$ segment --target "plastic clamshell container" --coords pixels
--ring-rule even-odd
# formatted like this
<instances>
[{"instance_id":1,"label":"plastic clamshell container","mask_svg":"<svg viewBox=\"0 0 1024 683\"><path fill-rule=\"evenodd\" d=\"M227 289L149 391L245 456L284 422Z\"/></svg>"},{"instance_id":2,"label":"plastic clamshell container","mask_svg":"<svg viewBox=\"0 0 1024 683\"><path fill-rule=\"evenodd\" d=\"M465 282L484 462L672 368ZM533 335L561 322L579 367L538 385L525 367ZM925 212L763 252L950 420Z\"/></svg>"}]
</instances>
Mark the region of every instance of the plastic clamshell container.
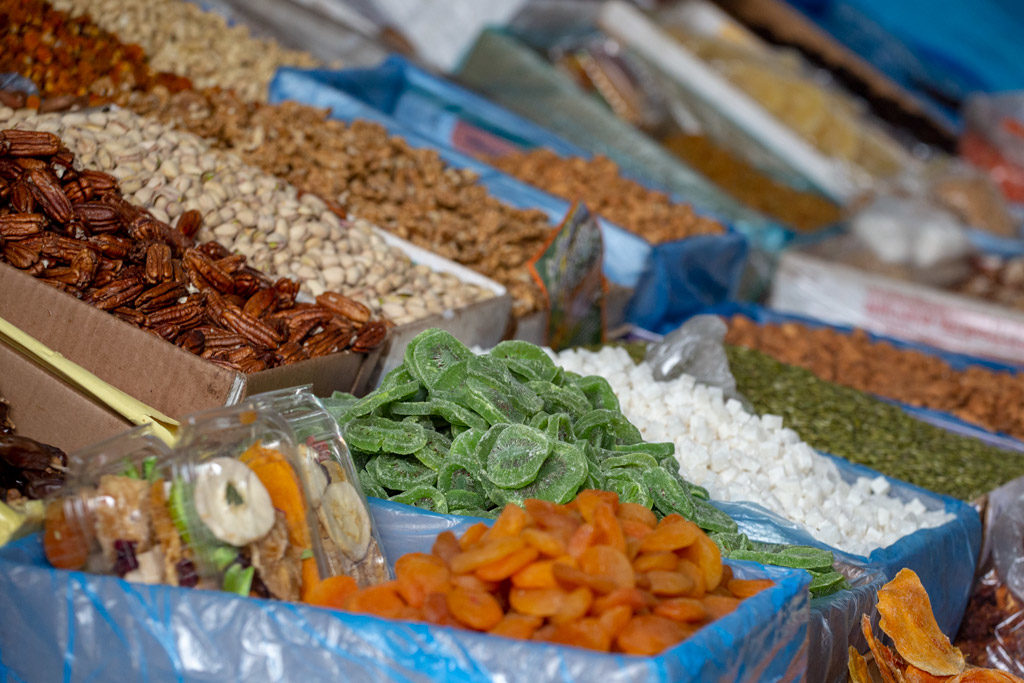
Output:
<instances>
[{"instance_id":1,"label":"plastic clamshell container","mask_svg":"<svg viewBox=\"0 0 1024 683\"><path fill-rule=\"evenodd\" d=\"M197 413L186 417L176 450L178 458L188 463L199 476L189 510L195 514L188 519L195 527L194 534L212 543L239 548L255 568L270 597L295 600L316 581L331 575L313 520L303 467L294 435L287 421L279 414L248 401L236 406ZM250 507L248 514L232 524L241 505ZM205 559L220 563L221 558L205 552ZM249 497L238 495L242 486L249 487ZM316 567L305 564L312 559Z\"/></svg>"},{"instance_id":2,"label":"plastic clamshell container","mask_svg":"<svg viewBox=\"0 0 1024 683\"><path fill-rule=\"evenodd\" d=\"M194 469L176 458L171 450L145 425L73 453L69 458L68 480L62 490L48 501L44 526L47 558L54 566L67 569L80 569L93 573L114 575L138 583L212 587L221 585L222 571L208 563L195 562L196 550L192 540L199 541L199 535L190 534L191 525L186 520L192 516L186 509L195 477Z\"/></svg>"},{"instance_id":3,"label":"plastic clamshell container","mask_svg":"<svg viewBox=\"0 0 1024 683\"><path fill-rule=\"evenodd\" d=\"M302 476L309 495L309 503L316 518L315 526L330 575L344 574L353 577L361 588L391 579L388 563L347 445L343 438L338 424L307 385L260 394L250 398L253 404L275 411L285 419L295 435Z\"/></svg>"}]
</instances>

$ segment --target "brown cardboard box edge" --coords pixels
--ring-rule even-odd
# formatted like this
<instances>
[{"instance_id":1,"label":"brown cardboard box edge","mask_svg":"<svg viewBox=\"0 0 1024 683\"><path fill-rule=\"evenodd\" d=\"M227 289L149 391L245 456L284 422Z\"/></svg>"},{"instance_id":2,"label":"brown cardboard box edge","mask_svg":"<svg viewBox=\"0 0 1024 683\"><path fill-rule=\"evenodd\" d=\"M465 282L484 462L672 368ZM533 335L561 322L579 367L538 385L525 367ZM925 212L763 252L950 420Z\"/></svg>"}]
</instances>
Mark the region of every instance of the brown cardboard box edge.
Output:
<instances>
[{"instance_id":1,"label":"brown cardboard box edge","mask_svg":"<svg viewBox=\"0 0 1024 683\"><path fill-rule=\"evenodd\" d=\"M58 447L67 452L73 451L125 431L131 426L129 422L76 390L6 345L0 343L0 393L9 401L11 408L10 416L17 433Z\"/></svg>"},{"instance_id":2,"label":"brown cardboard box edge","mask_svg":"<svg viewBox=\"0 0 1024 683\"><path fill-rule=\"evenodd\" d=\"M379 362L383 348L365 354L339 353L247 375L218 366L37 280L5 264L0 264L0 316L105 381L169 416L179 418L191 412L231 404L252 393L304 384L313 384L315 393L322 395L338 390L364 393Z\"/></svg>"}]
</instances>

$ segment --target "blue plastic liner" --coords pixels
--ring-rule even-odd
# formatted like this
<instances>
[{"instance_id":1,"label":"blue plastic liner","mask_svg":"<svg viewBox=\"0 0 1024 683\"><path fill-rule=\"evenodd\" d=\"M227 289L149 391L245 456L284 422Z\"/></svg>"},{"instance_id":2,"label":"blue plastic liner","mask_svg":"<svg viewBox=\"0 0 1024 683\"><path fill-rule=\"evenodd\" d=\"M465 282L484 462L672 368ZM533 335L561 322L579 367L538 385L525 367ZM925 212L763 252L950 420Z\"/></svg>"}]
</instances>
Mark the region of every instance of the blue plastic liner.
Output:
<instances>
[{"instance_id":1,"label":"blue plastic liner","mask_svg":"<svg viewBox=\"0 0 1024 683\"><path fill-rule=\"evenodd\" d=\"M579 151L545 130L453 85L436 79L394 58L378 69L345 71L280 69L269 87L270 102L292 100L330 109L332 117L346 121L363 119L381 123L390 133L402 136L411 146L436 149L445 162L455 167L473 169L493 196L515 207L542 209L556 226L568 212L570 204L507 175L451 147L451 139L442 132L455 126L446 116L458 104L459 117L467 117L469 111L476 112L472 122L498 122L516 144L548 145L560 153L575 154ZM638 290L637 295L647 301L656 299L666 314L678 310L692 311L732 295L739 285L747 254L747 241L731 228L727 234L686 239L656 246L614 224L600 218L604 248L603 274L613 283ZM671 277L684 286L655 295L644 291L657 285L663 269L685 259L686 270L674 270ZM408 81L421 85L430 80L431 96L452 96L442 108L424 95L411 99L399 97ZM627 312L627 321L640 309L632 304ZM428 102L432 114L424 113ZM402 121L389 114L402 115Z\"/></svg>"},{"instance_id":2,"label":"blue plastic liner","mask_svg":"<svg viewBox=\"0 0 1024 683\"><path fill-rule=\"evenodd\" d=\"M581 649L494 637L458 629L382 619L295 604L244 598L224 593L128 583L116 578L48 568L42 553L41 537L37 534L0 549L0 607L5 615L0 628L0 672L6 680L243 680L531 681L746 681L799 680L807 666L808 577L805 572L730 561L737 577L771 577L777 585L748 599L736 611L711 624L681 644L656 657L634 657L596 653ZM435 534L447 528L459 530L477 520L430 513L371 498L371 507L389 558L411 551L429 552Z\"/></svg>"}]
</instances>

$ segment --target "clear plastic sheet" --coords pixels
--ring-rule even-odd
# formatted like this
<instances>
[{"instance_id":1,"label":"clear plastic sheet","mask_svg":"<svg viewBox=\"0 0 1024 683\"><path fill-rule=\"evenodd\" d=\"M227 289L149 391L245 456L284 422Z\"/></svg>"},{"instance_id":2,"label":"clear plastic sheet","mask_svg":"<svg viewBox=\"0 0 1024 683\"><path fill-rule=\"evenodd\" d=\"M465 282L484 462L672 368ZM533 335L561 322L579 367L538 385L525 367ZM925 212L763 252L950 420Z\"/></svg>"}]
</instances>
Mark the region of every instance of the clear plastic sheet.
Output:
<instances>
[{"instance_id":1,"label":"clear plastic sheet","mask_svg":"<svg viewBox=\"0 0 1024 683\"><path fill-rule=\"evenodd\" d=\"M805 572L740 562L730 563L739 577L769 576L777 585L747 600L741 607L660 656L647 658L610 655L542 643L508 640L467 631L194 590L130 584L115 578L54 570L46 566L38 534L0 549L0 607L6 616L0 630L0 671L7 680L121 680L130 672L135 679L255 680L554 681L712 681L799 680L807 667L808 578ZM458 530L478 520L433 514L398 504L371 499L371 508L391 558L412 551L427 551L437 533L448 528Z\"/></svg>"},{"instance_id":2,"label":"clear plastic sheet","mask_svg":"<svg viewBox=\"0 0 1024 683\"><path fill-rule=\"evenodd\" d=\"M332 109L332 117L348 121L358 118L376 121L414 146L434 148L447 163L460 168L471 168L494 197L520 208L539 208L547 213L553 225L559 224L570 208L570 204L512 178L449 146L447 118L439 114L431 135L423 135L426 117L407 113L401 122L391 114L403 110L404 92L429 92L431 97L443 98L444 104L431 103L430 111L456 111L472 124L486 120L497 129L512 131L517 144L536 146L555 142L557 137L461 89L427 75L395 57L377 70L336 71L281 69L270 86L270 102L289 99ZM603 272L606 278L617 285L637 289L626 313L628 319L643 317L648 326L663 321L672 326L686 313L733 297L738 287L747 254L747 242L742 235L732 231L722 235L702 235L655 246L616 225L599 218L604 246ZM418 130L408 126L407 119L419 118ZM566 154L573 148L566 143L559 143ZM429 101L424 97L412 100L424 106Z\"/></svg>"}]
</instances>

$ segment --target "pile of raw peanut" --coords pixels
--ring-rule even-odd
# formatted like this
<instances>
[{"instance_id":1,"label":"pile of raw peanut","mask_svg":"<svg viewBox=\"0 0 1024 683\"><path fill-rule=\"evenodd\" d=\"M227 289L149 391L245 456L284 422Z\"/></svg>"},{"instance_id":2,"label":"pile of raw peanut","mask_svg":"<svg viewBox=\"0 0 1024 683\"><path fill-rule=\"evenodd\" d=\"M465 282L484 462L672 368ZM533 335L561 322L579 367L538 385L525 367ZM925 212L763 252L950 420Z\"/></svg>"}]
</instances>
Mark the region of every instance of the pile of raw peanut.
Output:
<instances>
[{"instance_id":1,"label":"pile of raw peanut","mask_svg":"<svg viewBox=\"0 0 1024 683\"><path fill-rule=\"evenodd\" d=\"M463 264L506 285L515 300L514 313L520 316L546 307L546 297L528 273L528 264L552 232L547 218L542 212L515 209L490 196L471 171L448 168L434 150L413 148L377 124L358 121L350 124L328 119L324 110L288 102L273 106L246 102L231 93L213 91L170 93L159 88L151 94L135 94L126 106L211 140L213 145L237 153L243 160L340 206L347 214L364 219L433 252Z\"/></svg>"},{"instance_id":2,"label":"pile of raw peanut","mask_svg":"<svg viewBox=\"0 0 1024 683\"><path fill-rule=\"evenodd\" d=\"M348 349L361 353L381 345L387 334L386 323L372 319L368 308L331 291L318 296L316 304L297 303L298 283L284 278L274 282L247 264L245 256L230 252L215 241L197 245L193 239L203 220L196 209L182 212L174 227L124 199L114 176L81 166L57 136L50 132L8 129L0 131L0 259L42 281L217 364L248 373Z\"/></svg>"},{"instance_id":3,"label":"pile of raw peanut","mask_svg":"<svg viewBox=\"0 0 1024 683\"><path fill-rule=\"evenodd\" d=\"M794 322L760 325L743 316L735 316L729 322L729 329L725 341L729 344L757 349L784 363L802 366L824 380L913 405L944 411L990 430L1024 439L1024 375L999 372L978 366L957 371L941 358L910 349L898 349L888 342L871 340L864 331L858 329L848 334L828 328L813 328Z\"/></svg>"},{"instance_id":4,"label":"pile of raw peanut","mask_svg":"<svg viewBox=\"0 0 1024 683\"><path fill-rule=\"evenodd\" d=\"M70 18L41 0L0 0L0 73L16 73L34 82L42 98L57 98L56 106L71 104L79 98L85 98L86 103L99 101L133 89L147 89L158 83L175 90L191 87L189 80L169 73L157 73L151 69L143 51L138 45L126 45L116 35L101 29L86 17Z\"/></svg>"},{"instance_id":5,"label":"pile of raw peanut","mask_svg":"<svg viewBox=\"0 0 1024 683\"><path fill-rule=\"evenodd\" d=\"M594 212L654 244L681 239L695 235L724 233L725 228L715 220L698 216L690 205L674 202L664 193L649 189L620 175L618 166L608 158L599 156L592 159L576 158L562 158L550 150L542 148L488 159L488 163L521 180L570 201L581 200Z\"/></svg>"},{"instance_id":6,"label":"pile of raw peanut","mask_svg":"<svg viewBox=\"0 0 1024 683\"><path fill-rule=\"evenodd\" d=\"M313 297L329 290L340 292L400 324L493 296L491 291L461 282L456 277L413 264L399 249L386 245L382 236L365 222L344 223L316 195L300 195L293 186L244 163L235 155L212 149L207 141L115 107L108 110L39 115L27 110L0 109L0 126L47 131L59 135L85 166L110 173L118 179L126 196L150 211L157 220L172 222L189 209L198 209L204 220L198 239L215 241L247 257L253 266L273 276L296 278Z\"/></svg>"},{"instance_id":7,"label":"pile of raw peanut","mask_svg":"<svg viewBox=\"0 0 1024 683\"><path fill-rule=\"evenodd\" d=\"M235 89L245 100L265 100L269 83L279 66L317 67L317 61L306 53L286 50L274 41L257 39L242 25L229 26L223 17L181 0L52 0L53 7L74 16L87 14L102 28L115 34L125 41L141 46L154 69L186 76L198 87L219 87Z\"/></svg>"}]
</instances>

